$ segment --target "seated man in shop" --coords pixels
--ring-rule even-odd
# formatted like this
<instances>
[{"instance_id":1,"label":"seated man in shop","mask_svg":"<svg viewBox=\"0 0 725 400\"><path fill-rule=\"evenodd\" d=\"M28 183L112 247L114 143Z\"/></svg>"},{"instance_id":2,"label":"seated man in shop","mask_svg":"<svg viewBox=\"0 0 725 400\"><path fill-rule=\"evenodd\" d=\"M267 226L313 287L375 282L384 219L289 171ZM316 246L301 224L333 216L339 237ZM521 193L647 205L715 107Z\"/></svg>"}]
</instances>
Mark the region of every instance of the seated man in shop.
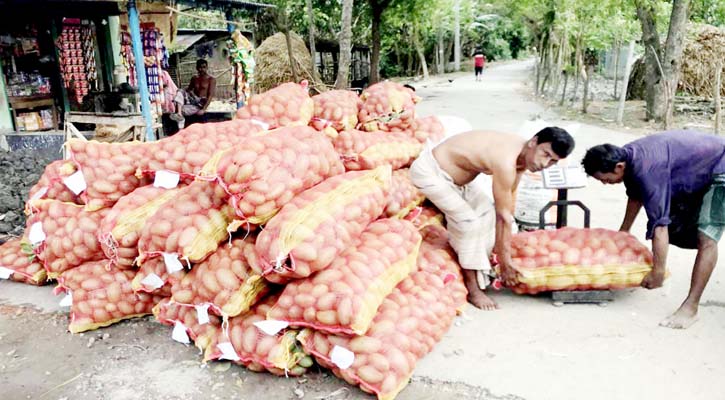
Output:
<instances>
[{"instance_id":1,"label":"seated man in shop","mask_svg":"<svg viewBox=\"0 0 725 400\"><path fill-rule=\"evenodd\" d=\"M202 58L196 61L196 67L198 75L192 78L186 91L181 89L177 91L174 101L177 105L177 113L171 114L171 118L181 123L185 117L195 115L203 115L214 97L216 86L216 79L208 74L208 62Z\"/></svg>"},{"instance_id":2,"label":"seated man in shop","mask_svg":"<svg viewBox=\"0 0 725 400\"><path fill-rule=\"evenodd\" d=\"M624 183L628 199L626 211L620 230L628 232L643 205L648 218L646 238L651 239L654 262L653 270L643 279L642 286L649 289L661 287L665 278L668 244L687 249L697 249L688 296L677 311L661 322L661 326L683 330L696 322L700 299L717 261L718 253L717 245L725 229L725 138L689 131L672 131L652 135L636 140L622 147L609 144L599 145L588 150L582 162L587 174L606 184Z\"/></svg>"},{"instance_id":3,"label":"seated man in shop","mask_svg":"<svg viewBox=\"0 0 725 400\"><path fill-rule=\"evenodd\" d=\"M574 140L565 130L555 127L549 127L542 130L529 140L524 139L517 135L486 131L471 131L456 135L435 146L428 144L410 168L411 180L418 189L446 215L450 246L456 251L468 292L468 301L478 308L492 310L499 306L483 292L489 284L492 273L489 258L494 247L499 261L500 279L509 286L515 284L515 272L512 268L511 243L515 191L523 171L538 171L553 165L570 154L574 147ZM474 179L481 173L491 175L493 183L493 202Z\"/></svg>"}]
</instances>

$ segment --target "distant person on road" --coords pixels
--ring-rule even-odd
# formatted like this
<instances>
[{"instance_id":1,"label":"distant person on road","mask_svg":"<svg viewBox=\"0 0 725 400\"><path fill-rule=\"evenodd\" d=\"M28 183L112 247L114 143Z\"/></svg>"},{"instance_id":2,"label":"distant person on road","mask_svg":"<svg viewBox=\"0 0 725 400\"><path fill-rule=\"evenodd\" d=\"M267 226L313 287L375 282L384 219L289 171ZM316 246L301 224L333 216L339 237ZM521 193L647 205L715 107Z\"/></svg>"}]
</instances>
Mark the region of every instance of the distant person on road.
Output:
<instances>
[{"instance_id":1,"label":"distant person on road","mask_svg":"<svg viewBox=\"0 0 725 400\"><path fill-rule=\"evenodd\" d=\"M474 56L474 63L475 77L476 81L480 81L482 75L483 69L485 65L486 59L483 53L480 49L476 49Z\"/></svg>"},{"instance_id":2,"label":"distant person on road","mask_svg":"<svg viewBox=\"0 0 725 400\"><path fill-rule=\"evenodd\" d=\"M700 299L716 264L718 255L717 245L725 229L725 138L689 131L668 131L636 140L622 147L609 144L598 145L588 150L582 162L587 174L606 184L624 183L628 199L626 211L620 230L628 232L643 206L648 218L646 239L651 239L654 258L653 270L643 279L642 286L649 289L661 287L665 278L668 244L687 249L697 249L688 296L676 312L660 322L661 326L683 330L696 322Z\"/></svg>"},{"instance_id":3,"label":"distant person on road","mask_svg":"<svg viewBox=\"0 0 725 400\"><path fill-rule=\"evenodd\" d=\"M468 301L478 308L492 310L499 306L483 292L490 283L493 273L489 259L494 247L500 264L500 279L509 285L514 285L516 273L512 267L511 252L511 242L514 205L514 193L523 171L539 171L552 165L569 155L574 147L574 140L565 130L555 127L547 127L528 140L514 134L485 131L469 131L450 137L438 145L428 144L410 168L411 180L418 189L445 214L450 244L456 251L468 292ZM493 186L493 201L485 193L486 188L473 181L481 173L492 176Z\"/></svg>"}]
</instances>

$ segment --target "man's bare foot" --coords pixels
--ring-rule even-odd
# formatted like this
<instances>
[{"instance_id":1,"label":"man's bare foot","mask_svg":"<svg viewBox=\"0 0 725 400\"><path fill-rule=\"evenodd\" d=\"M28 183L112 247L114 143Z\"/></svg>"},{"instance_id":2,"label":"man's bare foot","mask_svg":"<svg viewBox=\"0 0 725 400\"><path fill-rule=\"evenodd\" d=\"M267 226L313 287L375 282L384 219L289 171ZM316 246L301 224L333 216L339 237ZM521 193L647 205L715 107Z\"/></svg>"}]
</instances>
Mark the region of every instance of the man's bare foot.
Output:
<instances>
[{"instance_id":1,"label":"man's bare foot","mask_svg":"<svg viewBox=\"0 0 725 400\"><path fill-rule=\"evenodd\" d=\"M499 308L497 303L489 297L480 289L469 291L467 298L468 302L480 309L487 311L491 311Z\"/></svg>"},{"instance_id":2,"label":"man's bare foot","mask_svg":"<svg viewBox=\"0 0 725 400\"><path fill-rule=\"evenodd\" d=\"M686 329L699 320L697 313L697 308L689 306L683 304L677 311L659 323L660 326L669 328L674 329Z\"/></svg>"}]
</instances>

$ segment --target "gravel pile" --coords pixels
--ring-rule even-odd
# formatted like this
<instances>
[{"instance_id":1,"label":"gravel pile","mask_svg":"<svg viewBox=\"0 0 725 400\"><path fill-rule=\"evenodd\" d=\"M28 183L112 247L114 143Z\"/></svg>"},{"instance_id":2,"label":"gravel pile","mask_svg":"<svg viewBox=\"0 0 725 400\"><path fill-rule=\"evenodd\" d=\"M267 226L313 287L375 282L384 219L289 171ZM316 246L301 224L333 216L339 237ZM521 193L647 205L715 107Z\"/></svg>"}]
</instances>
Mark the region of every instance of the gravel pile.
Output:
<instances>
[{"instance_id":1,"label":"gravel pile","mask_svg":"<svg viewBox=\"0 0 725 400\"><path fill-rule=\"evenodd\" d=\"M0 242L4 241L5 236L21 236L25 227L25 216L23 212L24 205L30 188L38 181L43 172L46 165L54 160L46 158L33 150L19 150L10 152L0 151Z\"/></svg>"}]
</instances>

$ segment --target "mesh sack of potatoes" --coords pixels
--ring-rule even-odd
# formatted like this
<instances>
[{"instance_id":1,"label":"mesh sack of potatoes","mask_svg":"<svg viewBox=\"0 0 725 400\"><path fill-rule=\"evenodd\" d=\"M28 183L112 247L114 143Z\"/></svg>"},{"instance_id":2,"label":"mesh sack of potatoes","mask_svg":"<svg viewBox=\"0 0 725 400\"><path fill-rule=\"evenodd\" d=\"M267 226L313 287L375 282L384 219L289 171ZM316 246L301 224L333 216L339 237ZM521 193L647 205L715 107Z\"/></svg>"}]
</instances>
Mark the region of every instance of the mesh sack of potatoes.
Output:
<instances>
[{"instance_id":1,"label":"mesh sack of potatoes","mask_svg":"<svg viewBox=\"0 0 725 400\"><path fill-rule=\"evenodd\" d=\"M416 140L406 133L366 132L355 130L347 130L340 133L333 143L345 166L346 171L372 169L382 165L390 165L394 170L410 165L419 154L423 146Z\"/></svg>"},{"instance_id":2,"label":"mesh sack of potatoes","mask_svg":"<svg viewBox=\"0 0 725 400\"><path fill-rule=\"evenodd\" d=\"M544 291L571 290L592 290L617 289L639 286L652 267L652 253L630 233L601 229L587 229L566 227L553 231L542 230L520 233L512 237L511 250L513 266L517 273L517 284L511 288L514 292L532 294Z\"/></svg>"},{"instance_id":3,"label":"mesh sack of potatoes","mask_svg":"<svg viewBox=\"0 0 725 400\"><path fill-rule=\"evenodd\" d=\"M358 117L359 123L364 131L405 131L412 127L415 116L415 104L419 99L412 90L396 82L385 81L369 86L360 96L362 103Z\"/></svg>"},{"instance_id":4,"label":"mesh sack of potatoes","mask_svg":"<svg viewBox=\"0 0 725 400\"><path fill-rule=\"evenodd\" d=\"M338 132L355 128L358 123L358 113L361 106L362 102L355 92L347 90L331 90L312 97L314 104L314 116L309 125L333 138L337 137Z\"/></svg>"},{"instance_id":5,"label":"mesh sack of potatoes","mask_svg":"<svg viewBox=\"0 0 725 400\"><path fill-rule=\"evenodd\" d=\"M260 94L253 95L245 106L239 109L235 115L238 119L251 121L262 126L266 129L272 129L285 126L308 125L314 114L314 102L309 96L306 81L300 84L288 82Z\"/></svg>"},{"instance_id":6,"label":"mesh sack of potatoes","mask_svg":"<svg viewBox=\"0 0 725 400\"><path fill-rule=\"evenodd\" d=\"M29 246L23 244L21 238L13 238L0 245L0 279L6 279L38 286L43 285L47 282L47 273L41 262L39 262Z\"/></svg>"},{"instance_id":7,"label":"mesh sack of potatoes","mask_svg":"<svg viewBox=\"0 0 725 400\"><path fill-rule=\"evenodd\" d=\"M304 330L297 336L304 350L313 355L319 364L332 370L334 374L353 385L358 385L363 391L374 394L381 400L393 399L407 384L418 361L432 350L435 345L449 329L458 310L465 303L466 291L459 269L455 262L436 260L426 255L430 250L424 241L421 246L417 270L404 280L384 299L368 331L363 335L351 337L326 333L309 329Z\"/></svg>"},{"instance_id":8,"label":"mesh sack of potatoes","mask_svg":"<svg viewBox=\"0 0 725 400\"><path fill-rule=\"evenodd\" d=\"M59 288L65 291L72 299L69 330L74 333L97 329L127 319L143 316L151 313L154 305L160 301L162 297L144 293L135 293L130 284L136 272L129 270L122 270L110 266L107 260L86 263L78 267L63 273L58 278Z\"/></svg>"},{"instance_id":9,"label":"mesh sack of potatoes","mask_svg":"<svg viewBox=\"0 0 725 400\"><path fill-rule=\"evenodd\" d=\"M384 210L384 214L389 217L404 218L419 205L425 200L425 196L414 186L410 178L409 169L401 169L393 171L390 190L388 192L387 197L388 201Z\"/></svg>"},{"instance_id":10,"label":"mesh sack of potatoes","mask_svg":"<svg viewBox=\"0 0 725 400\"><path fill-rule=\"evenodd\" d=\"M391 176L390 167L386 166L372 170L350 172L332 177L301 193L281 209L279 213L269 221L258 237L255 248L259 260L256 266L267 279L275 283L281 283L291 279L304 278L330 265L337 256L358 237L367 226L382 214L386 201L385 195L390 186Z\"/></svg>"},{"instance_id":11,"label":"mesh sack of potatoes","mask_svg":"<svg viewBox=\"0 0 725 400\"><path fill-rule=\"evenodd\" d=\"M205 353L204 360L228 360L244 366L253 371L261 372L265 370L278 376L299 376L304 374L313 363L312 358L301 349L296 341L297 331L284 328L275 324L268 324L266 316L272 306L277 300L277 296L273 295L264 299L246 313L230 318L223 328L218 331L215 336L208 341L209 345Z\"/></svg>"},{"instance_id":12,"label":"mesh sack of potatoes","mask_svg":"<svg viewBox=\"0 0 725 400\"><path fill-rule=\"evenodd\" d=\"M422 236L410 222L397 219L381 219L370 224L354 244L346 249L333 261L331 265L313 276L287 284L278 301L267 316L271 319L285 321L295 327L311 327L318 331L351 335L356 334L364 334L368 329L381 303L397 284L405 278L415 269Z\"/></svg>"},{"instance_id":13,"label":"mesh sack of potatoes","mask_svg":"<svg viewBox=\"0 0 725 400\"><path fill-rule=\"evenodd\" d=\"M177 195L179 189L168 189L152 186L145 186L137 189L120 199L110 210L101 222L98 233L98 239L101 244L105 256L113 262L118 268L131 268L138 256L138 244L139 236L148 219L156 213L160 206Z\"/></svg>"},{"instance_id":14,"label":"mesh sack of potatoes","mask_svg":"<svg viewBox=\"0 0 725 400\"><path fill-rule=\"evenodd\" d=\"M231 196L230 201L236 211L239 223L264 224L297 194L321 182L327 178L344 172L343 166L328 139L319 132L307 126L278 128L264 136L249 139L242 144L221 153L205 167L205 177L216 179Z\"/></svg>"},{"instance_id":15,"label":"mesh sack of potatoes","mask_svg":"<svg viewBox=\"0 0 725 400\"><path fill-rule=\"evenodd\" d=\"M109 210L105 209L94 211L86 211L84 206L55 200L36 200L31 204L35 212L28 217L24 241L30 243L35 253L48 273L48 278L55 279L60 273L89 261L101 260L105 258L100 244L97 238L97 232L101 222Z\"/></svg>"},{"instance_id":16,"label":"mesh sack of potatoes","mask_svg":"<svg viewBox=\"0 0 725 400\"><path fill-rule=\"evenodd\" d=\"M254 251L255 235L250 235L245 238L232 239L229 244L223 244L205 260L195 265L191 271L172 287L172 301L192 307L198 306L206 307L218 315L222 315L226 317L239 315L249 310L268 290L268 284L260 275L254 272L250 265L255 262L256 255Z\"/></svg>"}]
</instances>

